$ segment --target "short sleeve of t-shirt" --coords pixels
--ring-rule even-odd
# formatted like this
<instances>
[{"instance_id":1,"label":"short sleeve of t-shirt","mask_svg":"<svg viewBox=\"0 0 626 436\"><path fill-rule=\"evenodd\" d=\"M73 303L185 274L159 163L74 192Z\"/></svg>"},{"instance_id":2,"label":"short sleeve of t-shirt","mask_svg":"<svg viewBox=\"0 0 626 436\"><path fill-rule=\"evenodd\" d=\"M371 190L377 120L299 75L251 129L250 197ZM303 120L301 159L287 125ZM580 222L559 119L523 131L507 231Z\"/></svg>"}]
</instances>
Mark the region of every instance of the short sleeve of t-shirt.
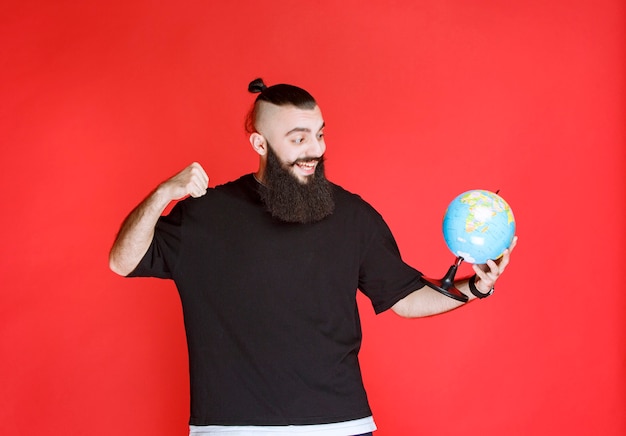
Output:
<instances>
[{"instance_id":1,"label":"short sleeve of t-shirt","mask_svg":"<svg viewBox=\"0 0 626 436\"><path fill-rule=\"evenodd\" d=\"M171 279L176 266L181 240L181 226L183 218L184 202L176 204L170 213L166 216L160 217L156 225L153 239L148 250L136 268L127 277L154 277L158 278Z\"/></svg>"},{"instance_id":2,"label":"short sleeve of t-shirt","mask_svg":"<svg viewBox=\"0 0 626 436\"><path fill-rule=\"evenodd\" d=\"M416 290L424 286L421 272L406 264L402 259L396 242L388 226L377 212L371 209L371 227L362 253L359 276L359 289L369 297L376 313L380 313L387 310L400 300Z\"/></svg>"}]
</instances>

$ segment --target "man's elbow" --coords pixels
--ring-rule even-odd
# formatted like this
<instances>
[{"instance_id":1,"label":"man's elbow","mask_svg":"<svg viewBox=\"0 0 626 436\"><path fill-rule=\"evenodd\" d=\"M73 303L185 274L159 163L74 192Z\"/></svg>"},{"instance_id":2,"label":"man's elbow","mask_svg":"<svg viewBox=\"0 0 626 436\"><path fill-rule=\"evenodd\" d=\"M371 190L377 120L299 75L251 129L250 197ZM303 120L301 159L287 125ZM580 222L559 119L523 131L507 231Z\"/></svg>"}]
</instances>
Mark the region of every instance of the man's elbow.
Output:
<instances>
[{"instance_id":1,"label":"man's elbow","mask_svg":"<svg viewBox=\"0 0 626 436\"><path fill-rule=\"evenodd\" d=\"M411 309L410 301L407 300L407 296L405 298L399 301L395 304L391 308L394 313L400 317L409 319L417 317Z\"/></svg>"},{"instance_id":2,"label":"man's elbow","mask_svg":"<svg viewBox=\"0 0 626 436\"><path fill-rule=\"evenodd\" d=\"M110 253L109 258L109 268L115 273L121 276L126 276L132 272L132 268L129 268L122 263L113 253Z\"/></svg>"}]
</instances>

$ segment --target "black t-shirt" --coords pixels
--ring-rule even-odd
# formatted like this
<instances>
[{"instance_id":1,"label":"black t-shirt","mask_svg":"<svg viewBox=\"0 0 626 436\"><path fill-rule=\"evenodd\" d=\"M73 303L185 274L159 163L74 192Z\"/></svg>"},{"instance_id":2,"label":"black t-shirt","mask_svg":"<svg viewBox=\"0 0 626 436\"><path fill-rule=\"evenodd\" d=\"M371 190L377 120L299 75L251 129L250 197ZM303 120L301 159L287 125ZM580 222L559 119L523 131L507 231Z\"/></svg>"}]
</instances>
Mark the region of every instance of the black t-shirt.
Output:
<instances>
[{"instance_id":1,"label":"black t-shirt","mask_svg":"<svg viewBox=\"0 0 626 436\"><path fill-rule=\"evenodd\" d=\"M301 425L330 423L362 418L371 415L363 385L357 357L361 343L361 328L355 296L358 288L369 297L377 314L384 311L414 290L422 287L421 273L403 262L391 233L379 214L359 197L333 185L336 206L333 214L319 222L310 224L292 224L276 221L265 210L258 193L263 187L250 175L209 190L205 196L179 202L168 216L160 217L151 247L131 276L148 276L174 279L181 298L188 344L191 385L191 425Z\"/></svg>"}]
</instances>

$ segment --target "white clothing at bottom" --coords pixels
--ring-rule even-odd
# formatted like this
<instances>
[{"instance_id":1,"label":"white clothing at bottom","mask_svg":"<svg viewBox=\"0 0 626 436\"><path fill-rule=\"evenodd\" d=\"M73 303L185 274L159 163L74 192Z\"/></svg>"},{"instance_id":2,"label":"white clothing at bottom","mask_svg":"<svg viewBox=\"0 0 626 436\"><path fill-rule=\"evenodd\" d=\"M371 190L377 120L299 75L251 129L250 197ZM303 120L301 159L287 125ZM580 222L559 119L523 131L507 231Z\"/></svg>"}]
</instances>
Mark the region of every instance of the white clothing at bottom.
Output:
<instances>
[{"instance_id":1,"label":"white clothing at bottom","mask_svg":"<svg viewBox=\"0 0 626 436\"><path fill-rule=\"evenodd\" d=\"M295 436L299 435L306 436L352 436L372 432L377 429L372 416L364 418L345 422L326 424L290 426L217 426L213 425L205 426L196 426L190 425L190 436L211 436L216 435L239 436L265 436L284 435Z\"/></svg>"}]
</instances>

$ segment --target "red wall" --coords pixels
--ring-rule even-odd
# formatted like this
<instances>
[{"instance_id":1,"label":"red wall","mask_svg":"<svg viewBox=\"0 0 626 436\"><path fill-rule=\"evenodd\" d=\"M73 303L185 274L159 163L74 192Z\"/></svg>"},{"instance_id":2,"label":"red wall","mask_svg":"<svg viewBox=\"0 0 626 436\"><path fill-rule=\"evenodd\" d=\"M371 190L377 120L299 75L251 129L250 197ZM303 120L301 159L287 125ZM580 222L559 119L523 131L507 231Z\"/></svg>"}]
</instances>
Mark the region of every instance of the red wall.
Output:
<instances>
[{"instance_id":1,"label":"red wall","mask_svg":"<svg viewBox=\"0 0 626 436\"><path fill-rule=\"evenodd\" d=\"M284 82L302 85L318 98L327 123L328 171L331 179L360 194L381 211L393 229L405 259L429 275L442 275L452 261L439 229L445 205L460 192L473 188L498 189L515 210L520 238L510 266L492 298L442 316L408 322L388 313L377 317L362 298L365 341L362 356L366 382L381 435L626 435L624 280L625 245L625 9L623 0L479 1L399 0L186 2L102 1L98 2L14 2L0 6L0 183L4 197L0 222L0 434L33 435L31 425L49 435L185 435L188 404L186 348L179 301L172 282L144 279L125 280L108 271L107 251L123 218L156 184L194 160L202 162L215 185L255 170L256 160L243 132L243 117L253 98L246 91L247 82L260 75L270 84Z\"/></svg>"}]
</instances>

